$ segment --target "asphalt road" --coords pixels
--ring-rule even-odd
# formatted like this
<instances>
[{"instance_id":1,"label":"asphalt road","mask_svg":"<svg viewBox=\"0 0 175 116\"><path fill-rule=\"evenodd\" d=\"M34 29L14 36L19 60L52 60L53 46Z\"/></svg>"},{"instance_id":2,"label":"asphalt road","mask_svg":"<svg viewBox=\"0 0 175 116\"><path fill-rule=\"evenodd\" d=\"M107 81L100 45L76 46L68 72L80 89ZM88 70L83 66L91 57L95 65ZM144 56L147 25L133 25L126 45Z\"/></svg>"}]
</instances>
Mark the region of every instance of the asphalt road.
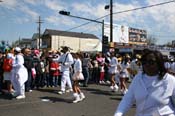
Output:
<instances>
[{"instance_id":1,"label":"asphalt road","mask_svg":"<svg viewBox=\"0 0 175 116\"><path fill-rule=\"evenodd\" d=\"M114 93L110 91L109 86L105 85L100 85L92 84L87 87L81 87L81 88L84 93L86 97L84 101L74 104L72 103L73 97L72 93L66 93L62 95L58 95L57 92L59 88L43 88L39 90L34 90L30 93L26 93L26 98L21 100L17 100L9 95L0 95L0 116L113 116L114 113L117 106L121 100L122 99L122 95L118 92ZM135 110L134 106L125 116L134 116Z\"/></svg>"}]
</instances>

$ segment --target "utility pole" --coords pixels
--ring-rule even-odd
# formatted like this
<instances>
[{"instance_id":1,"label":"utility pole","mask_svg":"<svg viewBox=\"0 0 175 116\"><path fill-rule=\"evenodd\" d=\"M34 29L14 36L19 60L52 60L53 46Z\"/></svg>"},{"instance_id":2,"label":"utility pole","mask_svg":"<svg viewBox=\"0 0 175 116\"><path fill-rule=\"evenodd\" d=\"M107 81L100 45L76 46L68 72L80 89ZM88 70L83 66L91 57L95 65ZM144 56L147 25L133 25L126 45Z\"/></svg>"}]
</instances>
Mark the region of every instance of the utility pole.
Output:
<instances>
[{"instance_id":1,"label":"utility pole","mask_svg":"<svg viewBox=\"0 0 175 116\"><path fill-rule=\"evenodd\" d=\"M39 38L38 45L38 49L40 49L40 40L41 36L40 38L41 34L41 23L43 23L41 20L40 15L39 18L38 22L35 23L38 23L39 27L38 25Z\"/></svg>"},{"instance_id":2,"label":"utility pole","mask_svg":"<svg viewBox=\"0 0 175 116\"><path fill-rule=\"evenodd\" d=\"M110 0L110 42L113 42L113 0Z\"/></svg>"}]
</instances>

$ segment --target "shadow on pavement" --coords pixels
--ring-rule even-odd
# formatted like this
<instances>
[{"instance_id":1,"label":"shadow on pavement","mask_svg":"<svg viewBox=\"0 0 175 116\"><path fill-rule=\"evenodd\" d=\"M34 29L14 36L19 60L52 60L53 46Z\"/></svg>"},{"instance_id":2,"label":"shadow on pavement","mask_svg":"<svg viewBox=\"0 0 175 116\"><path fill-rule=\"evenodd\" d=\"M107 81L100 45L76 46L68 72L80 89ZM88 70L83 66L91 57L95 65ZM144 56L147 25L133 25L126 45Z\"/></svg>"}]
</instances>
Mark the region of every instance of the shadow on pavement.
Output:
<instances>
[{"instance_id":1,"label":"shadow on pavement","mask_svg":"<svg viewBox=\"0 0 175 116\"><path fill-rule=\"evenodd\" d=\"M82 90L89 91L94 94L103 95L109 95L110 96L115 94L110 91L107 91L98 89L90 88L82 88Z\"/></svg>"},{"instance_id":2,"label":"shadow on pavement","mask_svg":"<svg viewBox=\"0 0 175 116\"><path fill-rule=\"evenodd\" d=\"M57 89L49 88L43 88L41 89L36 89L37 91L50 93L54 93L55 94L58 90Z\"/></svg>"},{"instance_id":3,"label":"shadow on pavement","mask_svg":"<svg viewBox=\"0 0 175 116\"><path fill-rule=\"evenodd\" d=\"M50 101L54 103L59 102L72 103L72 99L67 99L55 97L50 97L46 96L48 97L41 97L40 96L41 100L45 101L43 100L47 101L45 100Z\"/></svg>"},{"instance_id":4,"label":"shadow on pavement","mask_svg":"<svg viewBox=\"0 0 175 116\"><path fill-rule=\"evenodd\" d=\"M13 98L13 96L11 94L3 93L1 94L0 95L0 99L12 100Z\"/></svg>"}]
</instances>

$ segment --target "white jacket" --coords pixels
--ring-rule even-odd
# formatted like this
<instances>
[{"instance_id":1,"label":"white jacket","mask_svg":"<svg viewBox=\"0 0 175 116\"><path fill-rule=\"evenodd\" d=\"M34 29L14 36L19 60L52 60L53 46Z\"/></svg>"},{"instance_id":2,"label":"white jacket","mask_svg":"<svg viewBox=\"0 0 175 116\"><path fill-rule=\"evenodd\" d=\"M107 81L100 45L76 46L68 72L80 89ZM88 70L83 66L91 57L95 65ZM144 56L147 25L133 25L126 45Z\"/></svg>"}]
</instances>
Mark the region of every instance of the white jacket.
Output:
<instances>
[{"instance_id":1,"label":"white jacket","mask_svg":"<svg viewBox=\"0 0 175 116\"><path fill-rule=\"evenodd\" d=\"M112 58L109 64L109 68L108 72L111 74L117 73L118 70L117 69L118 61L116 57L112 57Z\"/></svg>"},{"instance_id":2,"label":"white jacket","mask_svg":"<svg viewBox=\"0 0 175 116\"><path fill-rule=\"evenodd\" d=\"M136 116L175 116L175 109L173 112L173 107L171 102L170 100L170 96L174 96L175 98L175 77L167 73L163 78L164 79L160 80L157 79L152 82L152 85L151 92L148 93L147 89L143 80L144 76L142 73L138 73L140 74L136 75L130 86L128 91L123 98L118 107L116 111L114 116L123 116L129 109L133 104L134 103L136 103Z\"/></svg>"},{"instance_id":3,"label":"white jacket","mask_svg":"<svg viewBox=\"0 0 175 116\"><path fill-rule=\"evenodd\" d=\"M28 74L27 70L23 64L24 64L24 59L22 55L21 54L17 54L19 55L16 55L13 62L12 75L12 80L13 82L15 78L16 79L19 81L20 85L22 85L26 82L28 78Z\"/></svg>"},{"instance_id":4,"label":"white jacket","mask_svg":"<svg viewBox=\"0 0 175 116\"><path fill-rule=\"evenodd\" d=\"M71 66L74 62L72 55L68 52L60 56L60 59L59 57L58 62L61 62L61 72L68 71L69 71L69 70Z\"/></svg>"},{"instance_id":5,"label":"white jacket","mask_svg":"<svg viewBox=\"0 0 175 116\"><path fill-rule=\"evenodd\" d=\"M74 64L74 70L75 74L77 72L82 72L82 63L80 59L76 59L75 63Z\"/></svg>"}]
</instances>

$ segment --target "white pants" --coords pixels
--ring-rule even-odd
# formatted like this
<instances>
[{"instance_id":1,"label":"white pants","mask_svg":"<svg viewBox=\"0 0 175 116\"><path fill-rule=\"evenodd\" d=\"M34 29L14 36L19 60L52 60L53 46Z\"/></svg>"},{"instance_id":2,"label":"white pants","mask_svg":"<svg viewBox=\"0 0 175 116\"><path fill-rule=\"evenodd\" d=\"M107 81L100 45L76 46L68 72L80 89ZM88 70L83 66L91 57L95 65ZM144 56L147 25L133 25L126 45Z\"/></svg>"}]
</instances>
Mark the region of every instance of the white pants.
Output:
<instances>
[{"instance_id":1,"label":"white pants","mask_svg":"<svg viewBox=\"0 0 175 116\"><path fill-rule=\"evenodd\" d=\"M12 84L14 88L17 95L25 95L25 85L23 81L22 83L16 78L15 77L12 81Z\"/></svg>"},{"instance_id":2,"label":"white pants","mask_svg":"<svg viewBox=\"0 0 175 116\"><path fill-rule=\"evenodd\" d=\"M25 95L25 82L26 82L28 78L28 74L26 68L22 67L22 68L12 70L12 76L11 81L17 95Z\"/></svg>"},{"instance_id":3,"label":"white pants","mask_svg":"<svg viewBox=\"0 0 175 116\"><path fill-rule=\"evenodd\" d=\"M72 89L72 85L70 77L70 72L69 71L65 71L62 73L61 84L61 91L65 91L66 85L67 84L69 89Z\"/></svg>"}]
</instances>

